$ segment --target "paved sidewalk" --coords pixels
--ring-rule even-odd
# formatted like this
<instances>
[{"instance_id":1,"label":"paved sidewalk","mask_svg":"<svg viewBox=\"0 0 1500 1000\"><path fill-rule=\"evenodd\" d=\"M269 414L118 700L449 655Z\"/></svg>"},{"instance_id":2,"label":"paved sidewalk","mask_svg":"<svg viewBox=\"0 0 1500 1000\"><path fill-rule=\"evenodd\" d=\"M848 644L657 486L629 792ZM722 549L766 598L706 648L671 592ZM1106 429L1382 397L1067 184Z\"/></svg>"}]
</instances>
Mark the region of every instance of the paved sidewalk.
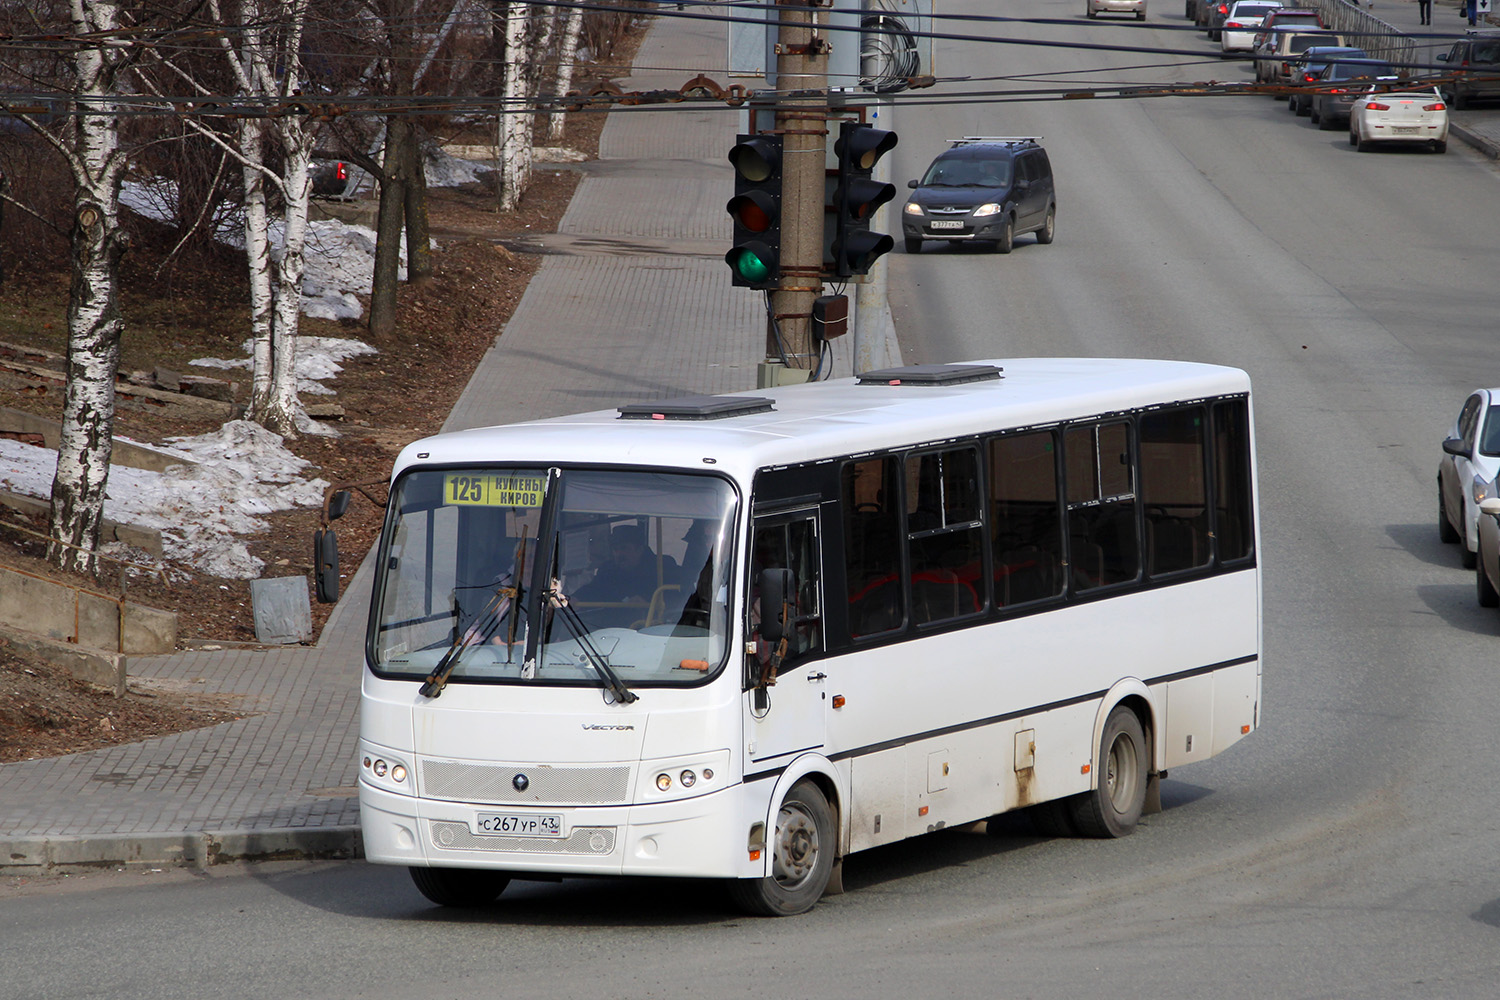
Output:
<instances>
[{"instance_id":1,"label":"paved sidewalk","mask_svg":"<svg viewBox=\"0 0 1500 1000\"><path fill-rule=\"evenodd\" d=\"M613 112L601 140L600 160L591 163L556 236L539 237L548 255L512 318L483 359L444 428L450 430L613 406L627 401L754 388L764 326L760 293L731 287L722 257L731 235L724 207L733 184L725 155L739 126L737 111L668 109ZM255 714L241 721L122 747L0 767L0 867L21 868L73 863L191 863L288 853L338 856L359 854L356 770L357 713L370 575L364 568L351 582L316 646L265 650L198 650L130 661L130 675L235 699ZM638 54L639 67L719 66L724 59L722 25L658 18ZM621 84L625 90L681 87L694 73L676 70L640 73ZM834 373L850 375L849 345L839 345Z\"/></svg>"}]
</instances>

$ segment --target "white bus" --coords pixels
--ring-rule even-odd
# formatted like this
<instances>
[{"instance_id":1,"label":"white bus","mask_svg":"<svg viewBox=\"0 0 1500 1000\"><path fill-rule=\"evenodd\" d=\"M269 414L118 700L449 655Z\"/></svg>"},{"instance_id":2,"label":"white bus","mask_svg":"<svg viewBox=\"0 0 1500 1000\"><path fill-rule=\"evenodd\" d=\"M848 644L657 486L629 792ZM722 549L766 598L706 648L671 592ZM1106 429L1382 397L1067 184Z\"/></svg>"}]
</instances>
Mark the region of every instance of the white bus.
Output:
<instances>
[{"instance_id":1,"label":"white bus","mask_svg":"<svg viewBox=\"0 0 1500 1000\"><path fill-rule=\"evenodd\" d=\"M800 913L840 886L840 859L862 849L1024 808L1044 833L1120 837L1159 804L1158 783L1169 769L1211 757L1256 729L1261 696L1261 604L1250 382L1241 370L1182 362L1087 359L1014 359L905 368L757 393L702 396L430 437L406 447L395 464L378 563L362 684L359 791L366 858L408 867L419 890L439 905L484 905L514 878L617 875L723 878L746 910L771 915Z\"/></svg>"}]
</instances>

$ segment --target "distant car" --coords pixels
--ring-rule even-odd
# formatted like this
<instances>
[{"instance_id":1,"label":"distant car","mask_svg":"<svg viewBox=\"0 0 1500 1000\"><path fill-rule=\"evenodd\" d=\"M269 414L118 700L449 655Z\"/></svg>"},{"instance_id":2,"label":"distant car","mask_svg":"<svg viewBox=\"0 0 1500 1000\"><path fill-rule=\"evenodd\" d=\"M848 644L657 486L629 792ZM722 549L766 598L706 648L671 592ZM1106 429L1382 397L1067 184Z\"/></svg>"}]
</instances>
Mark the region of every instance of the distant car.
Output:
<instances>
[{"instance_id":1,"label":"distant car","mask_svg":"<svg viewBox=\"0 0 1500 1000\"><path fill-rule=\"evenodd\" d=\"M1238 0L1230 8L1222 24L1220 34L1221 54L1226 55L1253 50L1255 34L1266 16L1271 12L1281 7L1281 3L1265 0Z\"/></svg>"},{"instance_id":2,"label":"distant car","mask_svg":"<svg viewBox=\"0 0 1500 1000\"><path fill-rule=\"evenodd\" d=\"M1257 46L1254 56L1257 83L1286 83L1290 78L1290 65L1293 59L1314 45L1331 46L1347 46L1343 36L1330 30L1315 28L1286 28L1270 32L1265 42Z\"/></svg>"},{"instance_id":3,"label":"distant car","mask_svg":"<svg viewBox=\"0 0 1500 1000\"><path fill-rule=\"evenodd\" d=\"M351 164L337 160L314 160L311 167L312 185L313 196L332 197L343 197L348 189L351 173Z\"/></svg>"},{"instance_id":4,"label":"distant car","mask_svg":"<svg viewBox=\"0 0 1500 1000\"><path fill-rule=\"evenodd\" d=\"M1468 397L1442 445L1443 454L1438 471L1439 502L1438 523L1440 539L1446 543L1461 542L1462 564L1469 569L1475 565L1478 542L1477 528L1479 503L1496 495L1495 478L1500 469L1500 388L1479 389Z\"/></svg>"},{"instance_id":5,"label":"distant car","mask_svg":"<svg viewBox=\"0 0 1500 1000\"><path fill-rule=\"evenodd\" d=\"M1263 22L1255 40L1257 47L1265 41L1272 30L1287 28L1322 28L1327 27L1320 11L1313 8L1282 7L1267 16Z\"/></svg>"},{"instance_id":6,"label":"distant car","mask_svg":"<svg viewBox=\"0 0 1500 1000\"><path fill-rule=\"evenodd\" d=\"M1362 82L1394 84L1399 78L1394 68L1389 63L1368 59L1362 61L1342 60L1330 62L1320 75L1311 95L1310 119L1320 130L1329 131L1347 125L1354 102L1369 90L1368 86L1361 86Z\"/></svg>"},{"instance_id":7,"label":"distant car","mask_svg":"<svg viewBox=\"0 0 1500 1000\"><path fill-rule=\"evenodd\" d=\"M1146 20L1147 6L1146 0L1085 0L1086 16L1091 19L1102 13L1129 13L1134 15L1137 20Z\"/></svg>"},{"instance_id":8,"label":"distant car","mask_svg":"<svg viewBox=\"0 0 1500 1000\"><path fill-rule=\"evenodd\" d=\"M1308 115L1311 107L1311 85L1315 84L1329 63L1338 59L1368 59L1367 54L1360 48L1335 46L1310 46L1291 64L1288 85L1296 89L1288 95L1289 110L1301 117Z\"/></svg>"},{"instance_id":9,"label":"distant car","mask_svg":"<svg viewBox=\"0 0 1500 1000\"><path fill-rule=\"evenodd\" d=\"M1232 5L1233 0L1210 0L1207 11L1206 22L1204 26L1209 39L1215 41L1221 40L1221 27Z\"/></svg>"},{"instance_id":10,"label":"distant car","mask_svg":"<svg viewBox=\"0 0 1500 1000\"><path fill-rule=\"evenodd\" d=\"M1471 100L1500 98L1500 31L1487 30L1471 31L1464 37L1454 42L1449 52L1437 55L1437 59L1447 64L1443 75L1453 75L1453 82L1442 86L1443 99L1455 110L1463 110Z\"/></svg>"},{"instance_id":11,"label":"distant car","mask_svg":"<svg viewBox=\"0 0 1500 1000\"><path fill-rule=\"evenodd\" d=\"M1437 90L1424 91L1372 92L1359 96L1350 112L1349 143L1362 152L1372 151L1376 145L1388 143L1424 143L1437 153L1446 153L1449 122L1446 105Z\"/></svg>"},{"instance_id":12,"label":"distant car","mask_svg":"<svg viewBox=\"0 0 1500 1000\"><path fill-rule=\"evenodd\" d=\"M908 181L913 191L901 214L905 252L919 253L924 240L988 243L1000 253L1010 253L1015 236L1035 232L1038 244L1051 244L1055 230L1056 202L1051 164L1045 151L1033 137L969 137L954 141L951 147L933 160L921 179Z\"/></svg>"}]
</instances>

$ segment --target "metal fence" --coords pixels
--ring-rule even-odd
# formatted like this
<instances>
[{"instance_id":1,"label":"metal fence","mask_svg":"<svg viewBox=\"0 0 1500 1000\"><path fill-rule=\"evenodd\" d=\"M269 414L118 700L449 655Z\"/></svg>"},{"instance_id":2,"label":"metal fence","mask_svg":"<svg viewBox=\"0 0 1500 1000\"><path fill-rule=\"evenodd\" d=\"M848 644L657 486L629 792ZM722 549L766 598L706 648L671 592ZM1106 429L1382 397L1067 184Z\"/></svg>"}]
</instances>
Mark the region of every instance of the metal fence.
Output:
<instances>
[{"instance_id":1,"label":"metal fence","mask_svg":"<svg viewBox=\"0 0 1500 1000\"><path fill-rule=\"evenodd\" d=\"M1424 55L1419 55L1417 43L1394 26L1346 0L1310 0L1308 5L1320 11L1327 26L1346 36L1346 44L1363 49L1371 58L1384 60L1407 75L1428 75L1433 72Z\"/></svg>"}]
</instances>

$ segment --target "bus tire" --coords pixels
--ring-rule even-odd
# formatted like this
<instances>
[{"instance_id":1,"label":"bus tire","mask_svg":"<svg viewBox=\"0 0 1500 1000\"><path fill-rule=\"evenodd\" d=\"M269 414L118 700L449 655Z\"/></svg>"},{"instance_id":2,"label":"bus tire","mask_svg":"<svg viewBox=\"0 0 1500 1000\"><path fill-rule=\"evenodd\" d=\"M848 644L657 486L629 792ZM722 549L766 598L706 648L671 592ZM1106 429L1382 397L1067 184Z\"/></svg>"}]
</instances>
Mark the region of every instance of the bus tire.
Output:
<instances>
[{"instance_id":1,"label":"bus tire","mask_svg":"<svg viewBox=\"0 0 1500 1000\"><path fill-rule=\"evenodd\" d=\"M1132 832L1142 814L1147 788L1148 751L1143 728L1135 713L1122 704L1112 710L1103 729L1096 766L1100 768L1097 788L1072 799L1073 820L1081 835L1099 838L1124 837Z\"/></svg>"},{"instance_id":2,"label":"bus tire","mask_svg":"<svg viewBox=\"0 0 1500 1000\"><path fill-rule=\"evenodd\" d=\"M471 908L483 906L495 900L510 882L510 877L502 872L482 869L455 869L412 866L409 871L415 885L426 898L437 905L460 908Z\"/></svg>"},{"instance_id":3,"label":"bus tire","mask_svg":"<svg viewBox=\"0 0 1500 1000\"><path fill-rule=\"evenodd\" d=\"M734 880L729 890L736 904L748 914L764 916L790 916L809 911L824 893L832 874L836 848L836 834L832 810L821 790L811 780L801 780L791 788L778 809L774 834L770 842L772 873L766 877Z\"/></svg>"}]
</instances>

